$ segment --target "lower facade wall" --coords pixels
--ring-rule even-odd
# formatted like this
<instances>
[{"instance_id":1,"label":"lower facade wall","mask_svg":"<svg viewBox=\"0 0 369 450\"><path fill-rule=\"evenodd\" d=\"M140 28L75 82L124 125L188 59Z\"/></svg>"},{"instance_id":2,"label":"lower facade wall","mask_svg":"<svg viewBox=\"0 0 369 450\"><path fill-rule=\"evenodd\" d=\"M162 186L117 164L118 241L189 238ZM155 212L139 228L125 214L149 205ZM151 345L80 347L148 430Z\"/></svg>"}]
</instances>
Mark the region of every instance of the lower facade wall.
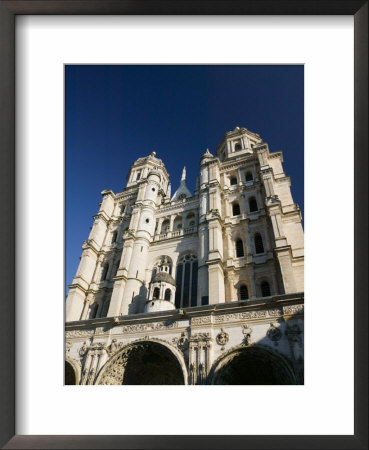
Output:
<instances>
[{"instance_id":1,"label":"lower facade wall","mask_svg":"<svg viewBox=\"0 0 369 450\"><path fill-rule=\"evenodd\" d=\"M150 384L303 384L304 360L304 337L303 294L280 296L267 302L239 302L164 312L75 322L66 324L66 362L70 373L72 366L75 380L67 384ZM266 372L276 372L273 376ZM244 371L244 378L239 374Z\"/></svg>"}]
</instances>

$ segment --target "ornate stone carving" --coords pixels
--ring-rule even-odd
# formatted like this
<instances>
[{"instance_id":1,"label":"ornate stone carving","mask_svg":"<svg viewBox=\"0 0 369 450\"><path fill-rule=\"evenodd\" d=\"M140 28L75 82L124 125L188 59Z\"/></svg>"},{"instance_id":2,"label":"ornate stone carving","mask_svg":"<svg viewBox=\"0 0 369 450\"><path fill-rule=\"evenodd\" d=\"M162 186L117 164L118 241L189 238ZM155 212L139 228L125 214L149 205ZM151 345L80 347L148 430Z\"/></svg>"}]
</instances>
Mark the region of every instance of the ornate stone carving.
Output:
<instances>
[{"instance_id":1,"label":"ornate stone carving","mask_svg":"<svg viewBox=\"0 0 369 450\"><path fill-rule=\"evenodd\" d=\"M251 340L251 335L253 331L246 323L242 328L242 332L244 335L243 344L248 345L249 345L252 343Z\"/></svg>"},{"instance_id":2,"label":"ornate stone carving","mask_svg":"<svg viewBox=\"0 0 369 450\"><path fill-rule=\"evenodd\" d=\"M210 355L211 341L212 341L209 331L204 333L196 333L191 336L189 340L189 382L192 384L202 384L206 382L206 378L210 367Z\"/></svg>"},{"instance_id":3,"label":"ornate stone carving","mask_svg":"<svg viewBox=\"0 0 369 450\"><path fill-rule=\"evenodd\" d=\"M280 308L273 308L273 309L258 311L250 311L237 313L233 313L221 315L218 315L214 317L216 323L235 321L246 319L256 319L272 317L277 317L282 316L282 312Z\"/></svg>"},{"instance_id":4,"label":"ornate stone carving","mask_svg":"<svg viewBox=\"0 0 369 450\"><path fill-rule=\"evenodd\" d=\"M188 340L186 334L187 333L182 332L181 335L182 336L178 338L176 337L172 339L172 343L175 345L182 351L186 350L188 347Z\"/></svg>"},{"instance_id":5,"label":"ornate stone carving","mask_svg":"<svg viewBox=\"0 0 369 450\"><path fill-rule=\"evenodd\" d=\"M212 323L211 316L201 316L199 317L193 317L191 320L191 324L194 325L199 325L208 324Z\"/></svg>"},{"instance_id":6,"label":"ornate stone carving","mask_svg":"<svg viewBox=\"0 0 369 450\"><path fill-rule=\"evenodd\" d=\"M109 355L114 355L112 354L116 353L121 347L122 349L123 343L118 343L116 338L114 338L109 346L107 347L107 351Z\"/></svg>"},{"instance_id":7,"label":"ornate stone carving","mask_svg":"<svg viewBox=\"0 0 369 450\"><path fill-rule=\"evenodd\" d=\"M66 331L65 336L67 338L71 338L88 337L93 335L94 331L95 330L89 329L84 329L82 330L74 330Z\"/></svg>"},{"instance_id":8,"label":"ornate stone carving","mask_svg":"<svg viewBox=\"0 0 369 450\"><path fill-rule=\"evenodd\" d=\"M229 339L229 334L224 331L223 329L223 327L216 337L216 340L217 344L221 346L221 350L223 350L225 349L225 345L228 343Z\"/></svg>"},{"instance_id":9,"label":"ornate stone carving","mask_svg":"<svg viewBox=\"0 0 369 450\"><path fill-rule=\"evenodd\" d=\"M72 346L72 343L68 341L66 341L65 348L65 352L68 353L69 353Z\"/></svg>"},{"instance_id":10,"label":"ornate stone carving","mask_svg":"<svg viewBox=\"0 0 369 450\"><path fill-rule=\"evenodd\" d=\"M122 331L124 333L128 333L126 334L132 333L143 332L159 330L164 329L168 329L177 328L178 326L178 322L174 321L170 323L163 322L147 323L140 324L128 325L123 326Z\"/></svg>"},{"instance_id":11,"label":"ornate stone carving","mask_svg":"<svg viewBox=\"0 0 369 450\"><path fill-rule=\"evenodd\" d=\"M278 342L281 338L282 337L282 333L279 328L277 328L272 322L267 332L267 335L270 340L273 341L276 346L278 345Z\"/></svg>"},{"instance_id":12,"label":"ornate stone carving","mask_svg":"<svg viewBox=\"0 0 369 450\"><path fill-rule=\"evenodd\" d=\"M80 348L78 354L79 352L80 357L83 357L85 355L88 348L88 346L86 342L86 340Z\"/></svg>"},{"instance_id":13,"label":"ornate stone carving","mask_svg":"<svg viewBox=\"0 0 369 450\"><path fill-rule=\"evenodd\" d=\"M303 314L304 312L304 305L300 304L298 305L292 305L284 306L283 308L284 314Z\"/></svg>"}]
</instances>

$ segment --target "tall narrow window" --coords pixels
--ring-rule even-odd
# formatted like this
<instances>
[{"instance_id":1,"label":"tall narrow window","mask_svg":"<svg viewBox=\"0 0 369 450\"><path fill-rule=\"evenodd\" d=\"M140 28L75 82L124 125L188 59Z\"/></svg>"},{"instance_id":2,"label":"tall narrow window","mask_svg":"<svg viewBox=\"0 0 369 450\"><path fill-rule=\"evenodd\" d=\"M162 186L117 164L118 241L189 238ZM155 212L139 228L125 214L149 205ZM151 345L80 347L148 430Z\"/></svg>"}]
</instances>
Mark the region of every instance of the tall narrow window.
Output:
<instances>
[{"instance_id":1,"label":"tall narrow window","mask_svg":"<svg viewBox=\"0 0 369 450\"><path fill-rule=\"evenodd\" d=\"M240 207L238 203L233 203L232 208L232 212L234 217L235 216L240 215Z\"/></svg>"},{"instance_id":2,"label":"tall narrow window","mask_svg":"<svg viewBox=\"0 0 369 450\"><path fill-rule=\"evenodd\" d=\"M165 300L170 301L171 299L171 291L169 288L165 290Z\"/></svg>"},{"instance_id":3,"label":"tall narrow window","mask_svg":"<svg viewBox=\"0 0 369 450\"><path fill-rule=\"evenodd\" d=\"M241 285L239 291L240 296L240 300L247 300L249 297L248 293L248 289L246 285Z\"/></svg>"},{"instance_id":4,"label":"tall narrow window","mask_svg":"<svg viewBox=\"0 0 369 450\"><path fill-rule=\"evenodd\" d=\"M186 308L190 306L197 306L197 272L198 268L197 259L195 255L191 254L187 254L179 258L177 267L176 280L176 289L175 304L177 308Z\"/></svg>"},{"instance_id":5,"label":"tall narrow window","mask_svg":"<svg viewBox=\"0 0 369 450\"><path fill-rule=\"evenodd\" d=\"M262 297L266 297L271 295L269 283L267 281L263 281L261 284L261 289Z\"/></svg>"},{"instance_id":6,"label":"tall narrow window","mask_svg":"<svg viewBox=\"0 0 369 450\"><path fill-rule=\"evenodd\" d=\"M243 148L242 147L240 143L236 143L235 147L235 151L239 151Z\"/></svg>"},{"instance_id":7,"label":"tall narrow window","mask_svg":"<svg viewBox=\"0 0 369 450\"><path fill-rule=\"evenodd\" d=\"M263 242L261 235L258 233L257 233L254 238L255 248L255 250L257 254L264 253L264 249Z\"/></svg>"},{"instance_id":8,"label":"tall narrow window","mask_svg":"<svg viewBox=\"0 0 369 450\"><path fill-rule=\"evenodd\" d=\"M249 170L247 173L246 171L245 178L246 182L252 181L253 180L253 176L251 172Z\"/></svg>"},{"instance_id":9,"label":"tall narrow window","mask_svg":"<svg viewBox=\"0 0 369 450\"><path fill-rule=\"evenodd\" d=\"M232 177L230 180L230 184L233 185L237 185L237 179L236 177Z\"/></svg>"},{"instance_id":10,"label":"tall narrow window","mask_svg":"<svg viewBox=\"0 0 369 450\"><path fill-rule=\"evenodd\" d=\"M91 306L89 318L92 319L96 318L98 307L98 305L99 304L95 303Z\"/></svg>"},{"instance_id":11,"label":"tall narrow window","mask_svg":"<svg viewBox=\"0 0 369 450\"><path fill-rule=\"evenodd\" d=\"M160 290L157 286L156 288L155 286L153 294L153 299L159 299L160 294Z\"/></svg>"},{"instance_id":12,"label":"tall narrow window","mask_svg":"<svg viewBox=\"0 0 369 450\"><path fill-rule=\"evenodd\" d=\"M138 171L137 173L136 180L139 180L141 177L141 171Z\"/></svg>"},{"instance_id":13,"label":"tall narrow window","mask_svg":"<svg viewBox=\"0 0 369 450\"><path fill-rule=\"evenodd\" d=\"M116 242L117 238L117 233L118 235L117 231L114 231L112 234L112 238L111 242L113 243Z\"/></svg>"},{"instance_id":14,"label":"tall narrow window","mask_svg":"<svg viewBox=\"0 0 369 450\"><path fill-rule=\"evenodd\" d=\"M236 244L236 256L238 257L242 257L244 256L244 252L243 241L241 239L237 239Z\"/></svg>"},{"instance_id":15,"label":"tall narrow window","mask_svg":"<svg viewBox=\"0 0 369 450\"><path fill-rule=\"evenodd\" d=\"M102 270L101 277L101 281L102 281L106 280L108 269L108 264L104 264Z\"/></svg>"},{"instance_id":16,"label":"tall narrow window","mask_svg":"<svg viewBox=\"0 0 369 450\"><path fill-rule=\"evenodd\" d=\"M253 212L258 211L258 207L256 199L253 197L249 199L249 206L250 212Z\"/></svg>"}]
</instances>

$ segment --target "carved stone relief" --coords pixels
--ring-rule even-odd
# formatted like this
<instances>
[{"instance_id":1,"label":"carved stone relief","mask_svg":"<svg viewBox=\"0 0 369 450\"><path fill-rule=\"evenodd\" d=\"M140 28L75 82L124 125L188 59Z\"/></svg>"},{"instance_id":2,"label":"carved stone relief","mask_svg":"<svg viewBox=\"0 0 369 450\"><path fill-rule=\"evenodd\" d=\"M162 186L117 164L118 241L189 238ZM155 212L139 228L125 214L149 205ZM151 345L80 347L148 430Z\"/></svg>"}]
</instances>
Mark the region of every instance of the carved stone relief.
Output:
<instances>
[{"instance_id":1,"label":"carved stone relief","mask_svg":"<svg viewBox=\"0 0 369 450\"><path fill-rule=\"evenodd\" d=\"M216 340L217 344L221 346L221 347L222 352L225 348L225 345L228 343L229 339L229 334L224 331L223 329L223 327L216 337Z\"/></svg>"},{"instance_id":2,"label":"carved stone relief","mask_svg":"<svg viewBox=\"0 0 369 450\"><path fill-rule=\"evenodd\" d=\"M242 328L242 332L244 335L243 344L245 345L249 345L252 343L251 339L251 335L253 331L246 323Z\"/></svg>"},{"instance_id":3,"label":"carved stone relief","mask_svg":"<svg viewBox=\"0 0 369 450\"><path fill-rule=\"evenodd\" d=\"M181 351L185 351L188 347L188 341L187 336L185 332L182 332L181 335L182 336L178 338L176 337L172 339L172 343L178 347Z\"/></svg>"},{"instance_id":4,"label":"carved stone relief","mask_svg":"<svg viewBox=\"0 0 369 450\"><path fill-rule=\"evenodd\" d=\"M203 333L197 333L192 335L189 340L189 384L202 384L206 383L207 374L210 368L210 355L211 345L212 339L209 332Z\"/></svg>"},{"instance_id":5,"label":"carved stone relief","mask_svg":"<svg viewBox=\"0 0 369 450\"><path fill-rule=\"evenodd\" d=\"M276 346L278 345L278 342L281 338L282 337L282 333L279 328L277 328L272 322L267 332L267 335L270 340L273 341Z\"/></svg>"}]
</instances>

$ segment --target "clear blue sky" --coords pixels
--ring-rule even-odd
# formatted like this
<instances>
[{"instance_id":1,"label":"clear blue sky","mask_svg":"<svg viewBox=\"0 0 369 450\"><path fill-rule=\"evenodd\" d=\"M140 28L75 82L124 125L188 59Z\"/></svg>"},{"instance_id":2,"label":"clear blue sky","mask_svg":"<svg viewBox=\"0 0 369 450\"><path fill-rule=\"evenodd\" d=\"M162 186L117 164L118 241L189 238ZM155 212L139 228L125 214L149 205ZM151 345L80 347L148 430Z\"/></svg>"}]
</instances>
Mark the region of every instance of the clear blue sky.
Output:
<instances>
[{"instance_id":1,"label":"clear blue sky","mask_svg":"<svg viewBox=\"0 0 369 450\"><path fill-rule=\"evenodd\" d=\"M148 155L155 150L164 163L171 177L172 193L178 187L183 166L187 168L187 185L193 193L199 168L199 161L207 146L213 154L226 132L232 130L237 126L244 127L259 134L268 145L271 152L283 150L285 172L292 179L292 195L303 211L304 161L304 66L228 66L185 66L149 65L134 66L88 66L71 65L65 67L65 197L66 219L66 285L70 284L78 266L82 243L87 238L93 222L92 216L98 212L102 189L112 189L115 193L123 190L130 165L138 158Z\"/></svg>"}]
</instances>

